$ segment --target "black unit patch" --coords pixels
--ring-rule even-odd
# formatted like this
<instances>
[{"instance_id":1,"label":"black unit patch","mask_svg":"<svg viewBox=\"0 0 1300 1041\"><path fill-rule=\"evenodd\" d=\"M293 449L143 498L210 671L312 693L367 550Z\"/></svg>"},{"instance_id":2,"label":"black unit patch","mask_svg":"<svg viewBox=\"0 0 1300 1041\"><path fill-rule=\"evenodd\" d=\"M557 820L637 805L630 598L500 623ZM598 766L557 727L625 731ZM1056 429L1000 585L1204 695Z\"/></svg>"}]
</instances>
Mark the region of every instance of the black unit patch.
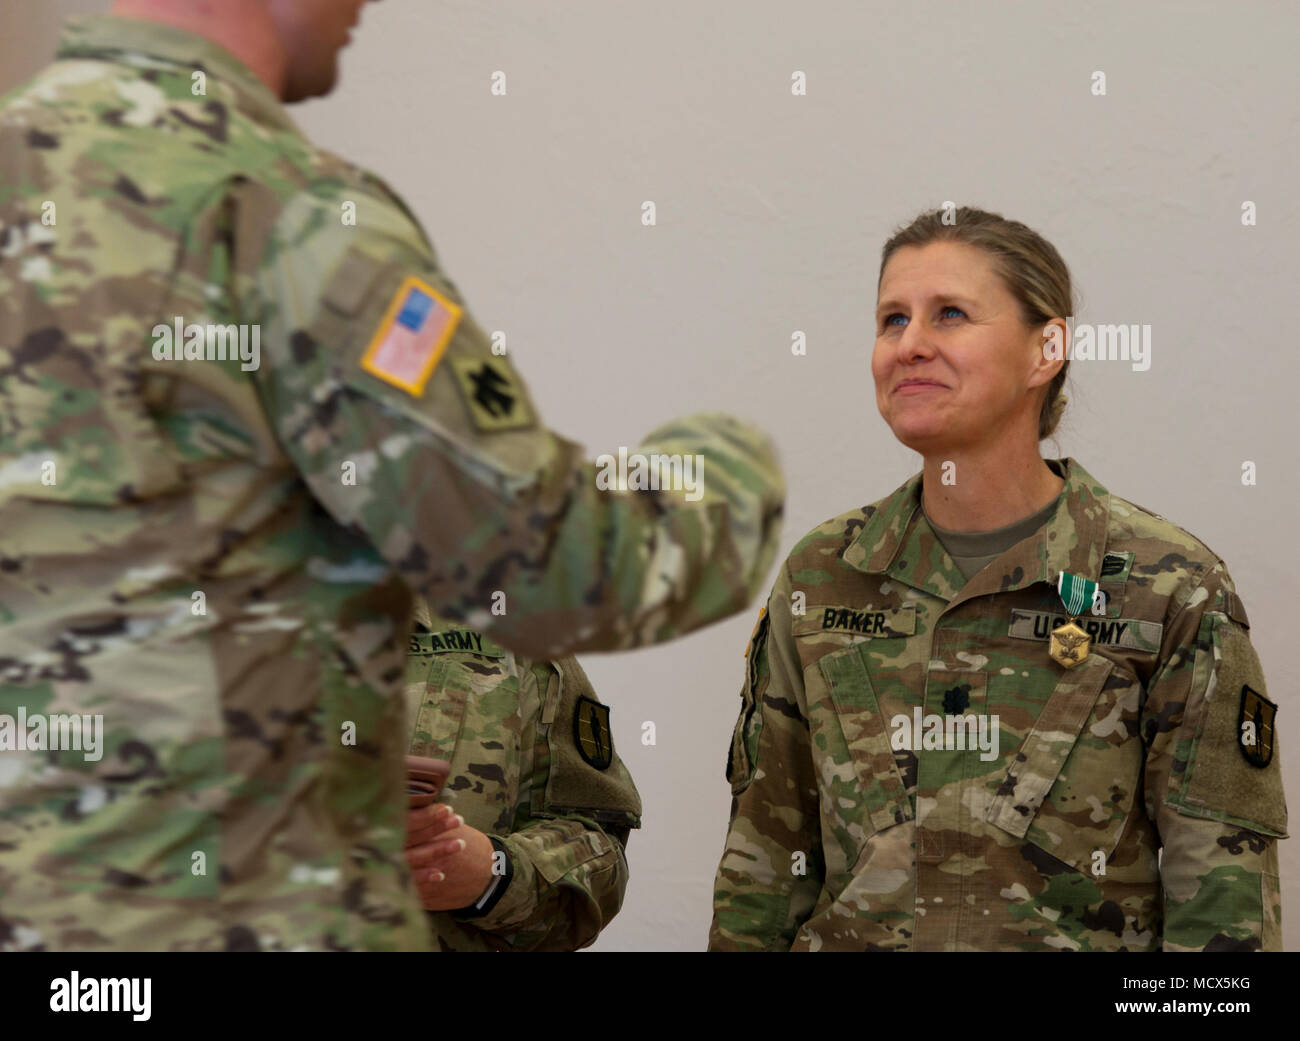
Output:
<instances>
[{"instance_id":1,"label":"black unit patch","mask_svg":"<svg viewBox=\"0 0 1300 1041\"><path fill-rule=\"evenodd\" d=\"M1248 685L1242 685L1238 724L1238 743L1243 756L1250 765L1261 769L1267 767L1272 760L1274 747L1275 721L1277 706Z\"/></svg>"},{"instance_id":2,"label":"black unit patch","mask_svg":"<svg viewBox=\"0 0 1300 1041\"><path fill-rule=\"evenodd\" d=\"M609 722L609 707L583 695L577 698L574 715L574 743L583 760L598 770L606 770L613 762L612 739Z\"/></svg>"},{"instance_id":3,"label":"black unit patch","mask_svg":"<svg viewBox=\"0 0 1300 1041\"><path fill-rule=\"evenodd\" d=\"M505 359L456 358L451 361L458 387L466 404L475 427L481 431L488 432L532 427L533 416L521 389L522 385Z\"/></svg>"}]
</instances>

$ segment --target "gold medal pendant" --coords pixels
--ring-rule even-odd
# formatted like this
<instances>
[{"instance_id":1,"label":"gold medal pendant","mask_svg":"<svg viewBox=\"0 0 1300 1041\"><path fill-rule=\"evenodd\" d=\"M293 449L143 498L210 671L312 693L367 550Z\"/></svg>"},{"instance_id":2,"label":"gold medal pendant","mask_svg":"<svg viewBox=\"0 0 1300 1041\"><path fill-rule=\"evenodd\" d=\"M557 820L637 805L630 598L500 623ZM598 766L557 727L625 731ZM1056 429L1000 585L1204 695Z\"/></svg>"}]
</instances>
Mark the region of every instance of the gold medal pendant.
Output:
<instances>
[{"instance_id":1,"label":"gold medal pendant","mask_svg":"<svg viewBox=\"0 0 1300 1041\"><path fill-rule=\"evenodd\" d=\"M1083 662L1089 655L1091 639L1088 633L1077 623L1077 617L1051 631L1049 645L1049 653L1052 659L1067 669L1074 668Z\"/></svg>"}]
</instances>

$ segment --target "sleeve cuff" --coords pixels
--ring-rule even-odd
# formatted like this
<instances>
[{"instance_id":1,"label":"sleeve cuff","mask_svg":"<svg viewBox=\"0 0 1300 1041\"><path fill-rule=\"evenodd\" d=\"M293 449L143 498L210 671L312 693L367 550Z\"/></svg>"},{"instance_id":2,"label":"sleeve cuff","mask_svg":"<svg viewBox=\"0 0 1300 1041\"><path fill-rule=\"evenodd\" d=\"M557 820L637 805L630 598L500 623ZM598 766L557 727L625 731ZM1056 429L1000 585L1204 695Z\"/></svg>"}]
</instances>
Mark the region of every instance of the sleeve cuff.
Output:
<instances>
[{"instance_id":1,"label":"sleeve cuff","mask_svg":"<svg viewBox=\"0 0 1300 1041\"><path fill-rule=\"evenodd\" d=\"M489 836L495 852L500 853L505 865L504 874L494 874L493 879L481 896L474 903L463 908L448 912L459 919L476 919L488 915L505 894L514 876L514 866L509 852L502 841L495 836Z\"/></svg>"}]
</instances>

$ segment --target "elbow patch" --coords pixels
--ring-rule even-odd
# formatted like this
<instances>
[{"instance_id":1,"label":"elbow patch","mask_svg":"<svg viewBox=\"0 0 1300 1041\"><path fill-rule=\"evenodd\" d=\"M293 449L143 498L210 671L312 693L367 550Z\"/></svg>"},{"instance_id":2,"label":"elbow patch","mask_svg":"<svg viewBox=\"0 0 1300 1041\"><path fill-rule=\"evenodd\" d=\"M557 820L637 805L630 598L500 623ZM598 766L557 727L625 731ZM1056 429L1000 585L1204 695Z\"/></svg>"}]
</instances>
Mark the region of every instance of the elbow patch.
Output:
<instances>
[{"instance_id":1,"label":"elbow patch","mask_svg":"<svg viewBox=\"0 0 1300 1041\"><path fill-rule=\"evenodd\" d=\"M1191 737L1180 739L1176 755L1175 771L1182 765L1182 779L1166 801L1179 812L1192 816L1213 819L1275 837L1286 837L1287 818L1276 729L1277 706L1268 697L1261 666L1245 629L1233 616L1212 612L1205 614L1198 637L1191 687L1182 728Z\"/></svg>"}]
</instances>

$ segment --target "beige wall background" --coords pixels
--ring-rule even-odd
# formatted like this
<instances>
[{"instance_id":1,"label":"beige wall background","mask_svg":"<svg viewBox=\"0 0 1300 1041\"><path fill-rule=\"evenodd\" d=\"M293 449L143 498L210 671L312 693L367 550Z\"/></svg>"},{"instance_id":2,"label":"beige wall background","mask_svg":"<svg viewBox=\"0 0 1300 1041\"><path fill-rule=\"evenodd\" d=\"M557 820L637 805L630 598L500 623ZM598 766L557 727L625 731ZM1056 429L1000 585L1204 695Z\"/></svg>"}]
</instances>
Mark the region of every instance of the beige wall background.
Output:
<instances>
[{"instance_id":1,"label":"beige wall background","mask_svg":"<svg viewBox=\"0 0 1300 1041\"><path fill-rule=\"evenodd\" d=\"M760 0L551 0L388 0L367 9L335 95L294 110L311 137L386 177L424 220L446 267L484 326L503 331L549 425L598 453L629 444L674 412L718 408L759 419L779 441L791 488L783 551L819 521L887 494L921 466L878 416L869 368L878 251L893 226L946 200L986 207L1027 222L1053 241L1071 266L1081 295L1080 321L1151 325L1150 370L1119 361L1074 362L1064 425L1043 454L1074 456L1111 490L1185 526L1227 561L1252 618L1252 636L1280 710L1290 802L1300 807L1300 709L1293 683L1300 581L1295 552L1298 349L1293 338L1300 155L1300 12L1290 2L880 3ZM595 949L702 949L731 798L722 774L755 610L661 648L582 660L612 712L616 743L643 793L646 826L630 842L632 880L624 908ZM7 0L0 46L0 87L21 79L51 52L60 11L107 4ZM1300 841L1281 844L1286 947L1300 950ZM790 96L793 71L807 73L808 96ZM807 357L791 356L792 331L807 333ZM657 203L658 226L640 225L643 201ZM1244 460L1258 465L1258 486L1241 485ZM1257 204L1258 226L1241 226L1244 201ZM506 72L507 96L489 93L494 71ZM642 722L656 723L657 745L640 745ZM1091 94L1093 72L1106 73L1107 96Z\"/></svg>"}]
</instances>

